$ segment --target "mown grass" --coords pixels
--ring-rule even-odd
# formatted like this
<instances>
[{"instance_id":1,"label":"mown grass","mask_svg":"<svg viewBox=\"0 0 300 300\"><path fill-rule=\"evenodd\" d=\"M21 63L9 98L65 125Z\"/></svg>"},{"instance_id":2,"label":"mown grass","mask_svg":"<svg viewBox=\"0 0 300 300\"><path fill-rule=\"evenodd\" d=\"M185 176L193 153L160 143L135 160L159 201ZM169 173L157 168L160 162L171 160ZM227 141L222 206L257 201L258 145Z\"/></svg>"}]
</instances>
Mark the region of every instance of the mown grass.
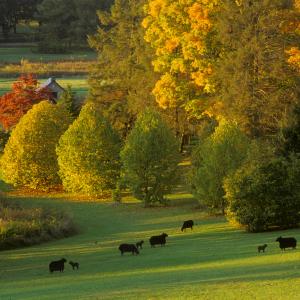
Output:
<instances>
[{"instance_id":1,"label":"mown grass","mask_svg":"<svg viewBox=\"0 0 300 300\"><path fill-rule=\"evenodd\" d=\"M21 62L21 60L27 60L33 62L43 62L64 61L75 61L92 60L96 60L96 53L92 51L77 51L73 53L61 54L42 54L37 52L36 46L32 46L4 47L0 47L0 64L14 63L17 64Z\"/></svg>"},{"instance_id":2,"label":"mown grass","mask_svg":"<svg viewBox=\"0 0 300 300\"><path fill-rule=\"evenodd\" d=\"M73 90L80 96L83 96L87 94L88 90L88 85L86 77L79 76L69 77L57 78L57 82L63 87L65 88L69 85L71 85ZM0 76L0 95L2 95L10 91L11 91L11 89L12 83L18 78L1 78ZM42 83L47 79L39 79L40 83Z\"/></svg>"},{"instance_id":3,"label":"mown grass","mask_svg":"<svg viewBox=\"0 0 300 300\"><path fill-rule=\"evenodd\" d=\"M0 299L147 299L299 299L300 289L300 253L297 249L281 252L275 240L279 235L300 237L300 229L278 232L250 234L232 227L221 217L211 217L189 205L177 207L143 209L139 203L133 202L116 206L108 203L80 201L60 198L33 198L23 197L18 200L26 207L36 206L53 207L70 212L81 229L81 233L73 237L29 248L0 252ZM80 263L80 271L73 271L68 264L64 273L49 274L47 265L50 261L63 257ZM141 239L145 240L144 248L139 256L128 254L121 257L117 247L122 242L135 242ZM151 249L148 242L149 236L166 232L170 235L166 247ZM181 233L180 228L182 221L193 218L196 224L194 230ZM257 245L268 243L267 253L257 253Z\"/></svg>"}]
</instances>

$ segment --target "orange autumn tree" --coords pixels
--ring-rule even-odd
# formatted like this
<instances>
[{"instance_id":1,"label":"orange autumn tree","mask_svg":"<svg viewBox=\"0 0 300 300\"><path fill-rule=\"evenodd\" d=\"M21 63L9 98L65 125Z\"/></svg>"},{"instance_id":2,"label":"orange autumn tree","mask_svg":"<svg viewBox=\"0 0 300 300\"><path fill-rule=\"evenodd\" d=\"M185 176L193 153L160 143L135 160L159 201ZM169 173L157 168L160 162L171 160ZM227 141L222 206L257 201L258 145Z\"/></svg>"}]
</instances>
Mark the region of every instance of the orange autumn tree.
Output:
<instances>
[{"instance_id":1,"label":"orange autumn tree","mask_svg":"<svg viewBox=\"0 0 300 300\"><path fill-rule=\"evenodd\" d=\"M288 62L291 66L298 70L299 74L300 72L300 48L295 46L285 52L289 55ZM298 21L294 22L291 22L292 26L292 32L293 30L296 34L300 35L300 22L299 18L295 19ZM297 11L300 12L300 0L295 0L294 4Z\"/></svg>"},{"instance_id":2,"label":"orange autumn tree","mask_svg":"<svg viewBox=\"0 0 300 300\"><path fill-rule=\"evenodd\" d=\"M33 105L38 103L42 100L49 99L50 93L47 89L38 90L38 82L35 76L30 74L26 75L22 75L17 81L13 83L12 87L12 91L0 97L0 123L5 130L8 130L17 124L21 117L26 114L28 110L32 108Z\"/></svg>"}]
</instances>

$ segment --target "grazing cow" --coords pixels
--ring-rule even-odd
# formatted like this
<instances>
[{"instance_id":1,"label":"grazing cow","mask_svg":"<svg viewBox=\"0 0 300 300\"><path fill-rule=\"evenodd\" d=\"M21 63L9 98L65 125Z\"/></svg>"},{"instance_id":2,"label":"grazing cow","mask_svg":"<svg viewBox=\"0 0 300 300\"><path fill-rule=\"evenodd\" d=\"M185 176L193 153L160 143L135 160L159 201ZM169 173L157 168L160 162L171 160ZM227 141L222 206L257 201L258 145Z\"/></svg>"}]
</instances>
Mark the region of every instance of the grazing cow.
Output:
<instances>
[{"instance_id":1,"label":"grazing cow","mask_svg":"<svg viewBox=\"0 0 300 300\"><path fill-rule=\"evenodd\" d=\"M192 231L194 224L193 220L187 220L186 222L185 220L182 226L181 231L186 230L186 228L191 228Z\"/></svg>"},{"instance_id":2,"label":"grazing cow","mask_svg":"<svg viewBox=\"0 0 300 300\"><path fill-rule=\"evenodd\" d=\"M280 246L281 250L285 250L287 248L291 248L295 249L297 245L297 241L294 237L282 238L281 236L275 240L278 242L279 242L279 248Z\"/></svg>"},{"instance_id":3,"label":"grazing cow","mask_svg":"<svg viewBox=\"0 0 300 300\"><path fill-rule=\"evenodd\" d=\"M65 258L61 258L63 259L56 261L52 261L49 265L49 270L52 274L53 271L58 271L63 272L64 270L64 263L68 262L67 261Z\"/></svg>"},{"instance_id":4,"label":"grazing cow","mask_svg":"<svg viewBox=\"0 0 300 300\"><path fill-rule=\"evenodd\" d=\"M267 246L267 244L263 244L265 245L258 246L258 250L259 254L262 250L264 253Z\"/></svg>"},{"instance_id":5,"label":"grazing cow","mask_svg":"<svg viewBox=\"0 0 300 300\"><path fill-rule=\"evenodd\" d=\"M70 261L69 263L72 267L74 271L76 267L77 271L79 268L79 263L78 262L74 262Z\"/></svg>"},{"instance_id":6,"label":"grazing cow","mask_svg":"<svg viewBox=\"0 0 300 300\"><path fill-rule=\"evenodd\" d=\"M122 256L124 252L132 252L132 255L137 254L135 255L139 254L139 252L137 248L134 244L121 244L119 247L120 252L121 250L121 254Z\"/></svg>"},{"instance_id":7,"label":"grazing cow","mask_svg":"<svg viewBox=\"0 0 300 300\"><path fill-rule=\"evenodd\" d=\"M142 249L142 244L145 242L142 240L136 243L137 250L138 249L140 249L138 248Z\"/></svg>"},{"instance_id":8,"label":"grazing cow","mask_svg":"<svg viewBox=\"0 0 300 300\"><path fill-rule=\"evenodd\" d=\"M155 247L156 244L160 244L162 246L164 245L165 247L166 241L166 237L167 237L169 236L165 233L160 234L162 235L156 236L152 236L149 240L151 247Z\"/></svg>"}]
</instances>

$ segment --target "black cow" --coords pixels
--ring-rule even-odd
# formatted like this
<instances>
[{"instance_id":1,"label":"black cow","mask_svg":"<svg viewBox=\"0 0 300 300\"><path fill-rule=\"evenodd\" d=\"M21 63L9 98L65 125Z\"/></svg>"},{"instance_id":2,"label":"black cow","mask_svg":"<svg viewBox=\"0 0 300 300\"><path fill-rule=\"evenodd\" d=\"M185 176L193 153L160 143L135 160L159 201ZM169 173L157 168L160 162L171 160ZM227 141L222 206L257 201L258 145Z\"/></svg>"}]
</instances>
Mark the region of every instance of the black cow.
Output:
<instances>
[{"instance_id":1,"label":"black cow","mask_svg":"<svg viewBox=\"0 0 300 300\"><path fill-rule=\"evenodd\" d=\"M267 246L267 244L262 245L258 246L258 252L260 253L262 250L264 253Z\"/></svg>"},{"instance_id":2,"label":"black cow","mask_svg":"<svg viewBox=\"0 0 300 300\"><path fill-rule=\"evenodd\" d=\"M76 267L77 271L79 268L79 263L78 262L74 262L70 261L69 263L72 267L74 271Z\"/></svg>"},{"instance_id":3,"label":"black cow","mask_svg":"<svg viewBox=\"0 0 300 300\"><path fill-rule=\"evenodd\" d=\"M136 243L136 247L139 249L140 247L142 250L142 246L144 242L142 239L141 241L140 241Z\"/></svg>"},{"instance_id":4,"label":"black cow","mask_svg":"<svg viewBox=\"0 0 300 300\"><path fill-rule=\"evenodd\" d=\"M149 240L151 247L155 247L155 245L160 244L162 246L164 245L165 247L166 241L166 237L167 237L169 236L165 233L160 234L162 235L156 236L152 236Z\"/></svg>"},{"instance_id":5,"label":"black cow","mask_svg":"<svg viewBox=\"0 0 300 300\"><path fill-rule=\"evenodd\" d=\"M295 249L297 245L297 241L294 237L282 238L281 236L275 240L278 242L279 242L279 248L280 246L281 250L285 250L287 248L291 248Z\"/></svg>"},{"instance_id":6,"label":"black cow","mask_svg":"<svg viewBox=\"0 0 300 300\"><path fill-rule=\"evenodd\" d=\"M64 263L68 262L67 261L65 258L61 258L63 259L56 261L52 261L49 265L49 270L52 274L53 271L58 271L63 272L64 270Z\"/></svg>"},{"instance_id":7,"label":"black cow","mask_svg":"<svg viewBox=\"0 0 300 300\"><path fill-rule=\"evenodd\" d=\"M194 224L193 220L187 220L186 222L185 220L182 226L181 231L185 230L187 228L191 228L192 231Z\"/></svg>"},{"instance_id":8,"label":"black cow","mask_svg":"<svg viewBox=\"0 0 300 300\"><path fill-rule=\"evenodd\" d=\"M132 252L132 255L137 254L135 255L139 254L139 252L137 248L134 244L121 244L119 247L120 252L121 250L121 254L122 256L124 252Z\"/></svg>"}]
</instances>

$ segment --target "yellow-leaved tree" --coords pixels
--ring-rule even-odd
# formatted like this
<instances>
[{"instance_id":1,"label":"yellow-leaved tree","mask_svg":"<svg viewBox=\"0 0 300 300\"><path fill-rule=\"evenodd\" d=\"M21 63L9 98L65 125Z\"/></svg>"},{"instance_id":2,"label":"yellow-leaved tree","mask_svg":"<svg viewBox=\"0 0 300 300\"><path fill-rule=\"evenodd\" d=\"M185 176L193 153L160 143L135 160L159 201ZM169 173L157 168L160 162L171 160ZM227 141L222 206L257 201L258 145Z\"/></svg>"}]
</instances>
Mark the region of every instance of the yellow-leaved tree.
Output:
<instances>
[{"instance_id":1,"label":"yellow-leaved tree","mask_svg":"<svg viewBox=\"0 0 300 300\"><path fill-rule=\"evenodd\" d=\"M219 0L150 0L145 7L147 15L142 24L146 30L145 38L152 46L155 50L155 57L152 63L156 72L159 72L161 75L155 86L153 92L159 105L163 108L169 108L176 109L183 108L188 111L192 112L204 110L205 106L205 101L214 90L214 88L209 78L212 72L211 61L217 54L219 48L214 43L214 30L210 15L217 9ZM195 111L195 106L198 107Z\"/></svg>"},{"instance_id":2,"label":"yellow-leaved tree","mask_svg":"<svg viewBox=\"0 0 300 300\"><path fill-rule=\"evenodd\" d=\"M60 137L67 129L71 121L71 117L67 110L60 106L54 105L47 101L43 101L33 106L21 119L13 130L4 150L4 153L0 160L3 179L8 183L18 186L23 186L33 189L46 190L60 183L60 179L58 175L58 164L55 149Z\"/></svg>"}]
</instances>

